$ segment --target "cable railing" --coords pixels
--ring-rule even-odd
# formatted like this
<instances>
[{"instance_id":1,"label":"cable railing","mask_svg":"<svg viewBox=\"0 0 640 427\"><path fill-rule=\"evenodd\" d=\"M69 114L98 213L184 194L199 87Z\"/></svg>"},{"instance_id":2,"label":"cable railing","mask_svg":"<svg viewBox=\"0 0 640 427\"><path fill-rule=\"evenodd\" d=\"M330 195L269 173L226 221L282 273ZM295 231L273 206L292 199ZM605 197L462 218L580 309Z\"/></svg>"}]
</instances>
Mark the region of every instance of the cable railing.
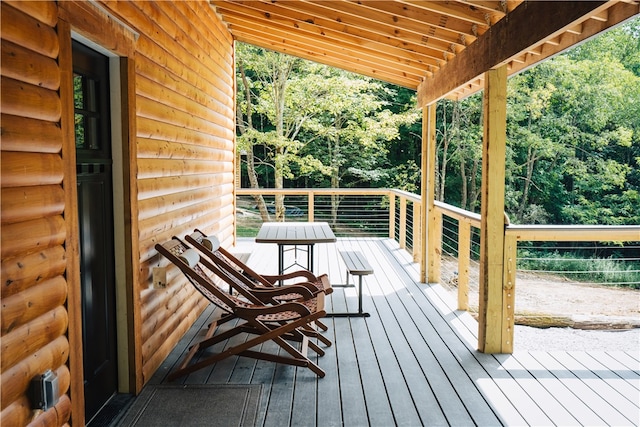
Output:
<instances>
[{"instance_id":1,"label":"cable railing","mask_svg":"<svg viewBox=\"0 0 640 427\"><path fill-rule=\"evenodd\" d=\"M573 281L585 285L603 285L617 287L625 287L640 288L640 245L631 245L604 244L600 242L591 242L585 246L584 242L576 242L567 246L555 246L542 245L537 242L523 242L519 245L517 266L518 272L535 275L554 275L568 281Z\"/></svg>"},{"instance_id":2,"label":"cable railing","mask_svg":"<svg viewBox=\"0 0 640 427\"><path fill-rule=\"evenodd\" d=\"M275 220L275 195L285 196L285 221L327 221L338 237L389 237L399 242L400 247L412 253L415 261L428 258L428 281L457 287L458 309L469 310L470 305L477 306L480 263L480 230L482 219L479 215L442 202L434 202L434 218L429 231L432 247L427 247L427 256L421 257L421 199L417 194L391 189L237 189L237 232L239 236L255 236L263 221L253 196L261 194L266 204L270 221ZM640 226L551 226L510 224L509 217L504 216L504 289L515 289L516 272L520 275L553 277L589 284L631 287L640 289Z\"/></svg>"},{"instance_id":3,"label":"cable railing","mask_svg":"<svg viewBox=\"0 0 640 427\"><path fill-rule=\"evenodd\" d=\"M287 189L283 190L269 189L244 189L236 189L237 219L237 235L241 237L255 237L263 221L258 204L254 197L258 195L263 198L266 208L267 221L275 221L275 199L278 194L284 196L285 211L284 215L285 221L321 221L329 223L337 237L387 237L395 239L404 248L411 252L417 261L419 245L413 243L420 240L415 236L419 229L413 224L419 224L420 198L416 194L390 189Z\"/></svg>"}]
</instances>

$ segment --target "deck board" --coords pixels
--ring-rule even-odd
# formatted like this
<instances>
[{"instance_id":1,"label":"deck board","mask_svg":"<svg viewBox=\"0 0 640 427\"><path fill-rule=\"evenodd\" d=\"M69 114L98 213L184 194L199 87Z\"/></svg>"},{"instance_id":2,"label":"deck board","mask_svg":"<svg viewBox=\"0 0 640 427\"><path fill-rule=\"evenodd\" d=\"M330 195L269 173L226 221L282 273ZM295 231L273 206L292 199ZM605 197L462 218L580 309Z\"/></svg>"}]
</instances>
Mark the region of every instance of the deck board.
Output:
<instances>
[{"instance_id":1,"label":"deck board","mask_svg":"<svg viewBox=\"0 0 640 427\"><path fill-rule=\"evenodd\" d=\"M455 301L439 285L418 283L419 269L409 254L390 239L339 238L336 244L316 244L316 273L327 273L334 284L345 283L345 267L337 250L357 250L364 253L375 272L363 278L363 310L372 314L370 318L327 318L322 321L330 328L324 334L334 342L323 357L312 357L327 374L320 380L310 370L250 359L233 357L179 379L174 383L195 384L262 384L257 426L386 426L453 425L639 425L640 418L640 355L612 349L606 352L552 351L515 352L511 355L488 355L477 351L477 323L468 313L455 310ZM208 308L152 378L150 384L163 383L192 343L196 341L217 311ZM257 270L270 274L277 272L276 245L243 241L241 251L252 254L248 263ZM357 311L357 288L336 288L327 301L327 311ZM194 360L204 357L210 351L218 351L231 343L226 341L196 356ZM279 351L273 343L263 343L263 350ZM229 341L239 342L247 338L241 334Z\"/></svg>"}]
</instances>

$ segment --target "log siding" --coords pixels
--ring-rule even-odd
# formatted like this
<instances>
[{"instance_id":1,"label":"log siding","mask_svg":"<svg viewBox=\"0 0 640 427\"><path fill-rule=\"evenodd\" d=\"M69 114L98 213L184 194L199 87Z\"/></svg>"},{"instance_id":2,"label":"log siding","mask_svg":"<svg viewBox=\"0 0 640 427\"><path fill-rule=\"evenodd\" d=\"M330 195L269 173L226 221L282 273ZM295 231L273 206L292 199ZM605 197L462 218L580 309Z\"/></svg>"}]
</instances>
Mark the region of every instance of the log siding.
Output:
<instances>
[{"instance_id":1,"label":"log siding","mask_svg":"<svg viewBox=\"0 0 640 427\"><path fill-rule=\"evenodd\" d=\"M121 389L138 393L207 305L174 269L169 268L167 288L153 289L152 268L168 266L152 247L173 235L183 235L197 227L219 234L226 242L234 236L235 99L233 39L207 1L173 2L36 2L4 1L1 5L2 30L1 39L2 64L1 245L1 395L0 425L24 425L36 421L43 425L84 424L82 378L80 342L81 326L77 278L77 216L73 216L75 179L75 156L65 155L65 149L73 149L73 131L72 102L66 99L70 84L64 81L72 75L68 48L72 31L121 59L122 86L121 91L124 165L125 206L117 207L127 219L124 239L129 241L127 284L117 284L119 291L127 292L127 332L131 345L125 356L132 368L130 384L121 384ZM55 408L45 412L32 410L27 394L29 380L49 368L58 374L61 397Z\"/></svg>"},{"instance_id":2,"label":"log siding","mask_svg":"<svg viewBox=\"0 0 640 427\"><path fill-rule=\"evenodd\" d=\"M62 105L59 93L61 72L57 62L59 43L55 28L57 21L56 3L1 2L2 28L2 97L1 102L2 146L0 175L2 191L1 216L1 271L2 285L0 294L2 299L0 364L1 374L1 402L0 425L25 425L32 420L33 414L26 394L31 378L49 369L57 373L62 397L50 412L55 425L62 425L70 419L71 404L68 394L71 380L68 366L69 342L66 336L68 316L65 306L68 284L65 275L66 265L64 244L67 236L64 215L64 163L61 155L62 139L60 124Z\"/></svg>"}]
</instances>

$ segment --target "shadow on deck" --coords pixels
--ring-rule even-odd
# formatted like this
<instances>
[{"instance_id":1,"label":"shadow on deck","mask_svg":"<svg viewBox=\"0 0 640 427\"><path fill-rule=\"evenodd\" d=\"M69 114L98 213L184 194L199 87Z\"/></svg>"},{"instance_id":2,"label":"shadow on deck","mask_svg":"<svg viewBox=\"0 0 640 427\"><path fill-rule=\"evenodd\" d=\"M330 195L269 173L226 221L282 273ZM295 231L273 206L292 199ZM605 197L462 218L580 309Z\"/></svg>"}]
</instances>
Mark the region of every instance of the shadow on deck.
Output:
<instances>
[{"instance_id":1,"label":"shadow on deck","mask_svg":"<svg viewBox=\"0 0 640 427\"><path fill-rule=\"evenodd\" d=\"M372 314L367 318L328 318L324 320L330 329L325 333L334 343L317 362L327 375L320 380L307 369L244 358L233 357L179 379L171 384L261 384L262 388L256 426L354 426L587 425L637 425L640 421L640 356L637 352L611 351L603 352L543 351L517 352L512 355L490 355L477 352L477 322L465 312L456 311L454 302L440 286L418 283L418 265L391 239L345 239L333 244L317 245L317 272L328 273L332 283L344 283L344 267L337 249L354 249L363 252L374 269L374 274L364 277L364 310ZM197 339L216 312L208 308L155 374L146 388L167 383L166 378L192 342ZM276 273L275 245L259 244L244 239L237 248L242 252L252 251L248 263L258 271ZM358 311L358 300L355 288L335 288L327 311Z\"/></svg>"}]
</instances>

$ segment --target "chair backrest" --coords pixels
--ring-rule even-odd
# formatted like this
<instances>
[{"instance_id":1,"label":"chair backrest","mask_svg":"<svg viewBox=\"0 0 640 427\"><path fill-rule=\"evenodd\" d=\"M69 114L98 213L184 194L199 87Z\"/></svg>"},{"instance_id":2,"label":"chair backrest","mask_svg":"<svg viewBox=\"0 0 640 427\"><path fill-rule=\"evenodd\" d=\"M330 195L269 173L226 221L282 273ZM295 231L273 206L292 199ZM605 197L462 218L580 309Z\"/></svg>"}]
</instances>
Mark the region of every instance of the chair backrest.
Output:
<instances>
[{"instance_id":1,"label":"chair backrest","mask_svg":"<svg viewBox=\"0 0 640 427\"><path fill-rule=\"evenodd\" d=\"M270 287L274 286L263 278L259 274L252 270L244 263L220 246L219 240L214 236L206 236L199 230L197 229L192 233L184 237L188 242L207 256L209 260L221 269L228 273L233 283L229 284L241 293L248 292L258 287Z\"/></svg>"},{"instance_id":2,"label":"chair backrest","mask_svg":"<svg viewBox=\"0 0 640 427\"><path fill-rule=\"evenodd\" d=\"M175 237L172 239L162 244L156 244L156 249L164 256L181 270L196 289L212 303L219 307L226 312L232 313L235 307L244 307L254 305L255 301L249 303L229 294L220 288L216 282L205 272L204 267L227 282L227 277L226 273L217 268L205 259L200 257L198 251L189 247L179 239Z\"/></svg>"}]
</instances>

